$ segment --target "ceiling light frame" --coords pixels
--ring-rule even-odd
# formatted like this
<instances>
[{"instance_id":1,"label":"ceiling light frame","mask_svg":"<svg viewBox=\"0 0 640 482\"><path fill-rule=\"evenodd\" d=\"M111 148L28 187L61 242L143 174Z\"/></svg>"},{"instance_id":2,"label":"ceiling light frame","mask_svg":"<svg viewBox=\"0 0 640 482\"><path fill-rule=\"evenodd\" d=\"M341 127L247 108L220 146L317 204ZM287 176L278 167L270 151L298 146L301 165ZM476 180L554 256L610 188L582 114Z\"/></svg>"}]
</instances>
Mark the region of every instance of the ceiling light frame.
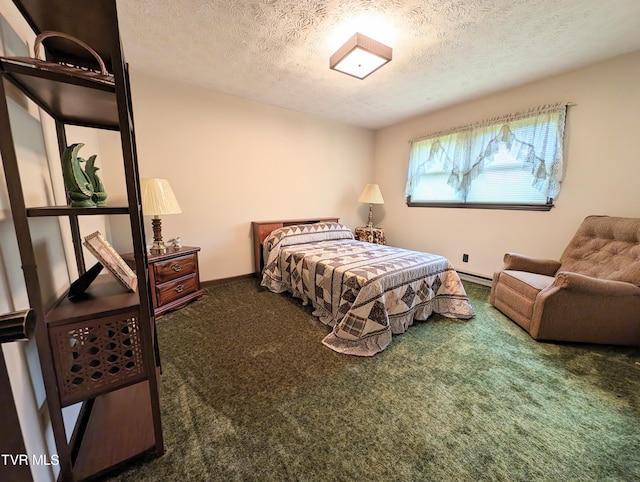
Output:
<instances>
[{"instance_id":1,"label":"ceiling light frame","mask_svg":"<svg viewBox=\"0 0 640 482\"><path fill-rule=\"evenodd\" d=\"M362 80L392 60L392 48L385 45L360 33L356 33L330 57L330 69L338 71ZM365 62L370 62L369 68L364 67L361 62L357 60L353 61L353 56L358 56Z\"/></svg>"}]
</instances>

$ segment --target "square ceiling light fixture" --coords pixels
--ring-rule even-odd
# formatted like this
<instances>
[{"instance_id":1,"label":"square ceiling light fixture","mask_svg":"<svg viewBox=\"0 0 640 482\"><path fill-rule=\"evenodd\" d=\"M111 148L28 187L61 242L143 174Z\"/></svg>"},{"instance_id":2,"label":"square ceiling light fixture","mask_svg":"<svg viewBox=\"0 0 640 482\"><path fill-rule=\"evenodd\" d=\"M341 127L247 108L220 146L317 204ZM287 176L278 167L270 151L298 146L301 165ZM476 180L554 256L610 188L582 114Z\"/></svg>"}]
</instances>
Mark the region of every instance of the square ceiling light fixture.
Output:
<instances>
[{"instance_id":1,"label":"square ceiling light fixture","mask_svg":"<svg viewBox=\"0 0 640 482\"><path fill-rule=\"evenodd\" d=\"M330 68L344 73L360 79L363 79L387 63L392 60L392 48L387 46L360 33L356 33L341 47L330 57Z\"/></svg>"}]
</instances>

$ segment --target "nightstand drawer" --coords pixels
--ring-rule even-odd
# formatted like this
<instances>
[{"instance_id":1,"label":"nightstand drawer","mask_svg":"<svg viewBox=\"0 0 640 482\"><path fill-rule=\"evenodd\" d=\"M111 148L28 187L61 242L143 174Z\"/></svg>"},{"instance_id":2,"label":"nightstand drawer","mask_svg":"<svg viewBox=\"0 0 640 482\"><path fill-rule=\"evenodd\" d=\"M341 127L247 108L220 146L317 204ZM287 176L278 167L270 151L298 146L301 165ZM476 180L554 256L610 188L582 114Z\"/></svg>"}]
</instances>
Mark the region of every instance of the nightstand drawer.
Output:
<instances>
[{"instance_id":1,"label":"nightstand drawer","mask_svg":"<svg viewBox=\"0 0 640 482\"><path fill-rule=\"evenodd\" d=\"M156 286L156 297L158 304L158 308L197 290L198 288L198 280L195 274L171 282Z\"/></svg>"},{"instance_id":2,"label":"nightstand drawer","mask_svg":"<svg viewBox=\"0 0 640 482\"><path fill-rule=\"evenodd\" d=\"M197 258L195 254L190 255L174 258L164 261L154 263L153 267L156 284L161 284L196 272Z\"/></svg>"},{"instance_id":3,"label":"nightstand drawer","mask_svg":"<svg viewBox=\"0 0 640 482\"><path fill-rule=\"evenodd\" d=\"M183 307L188 303L202 298L203 294L200 285L198 258L199 247L192 247L186 246L179 249L169 247L166 253L158 255L148 254L148 265L149 281L152 292L152 302L156 319L165 313ZM136 265L133 253L127 253L122 256L133 269Z\"/></svg>"}]
</instances>

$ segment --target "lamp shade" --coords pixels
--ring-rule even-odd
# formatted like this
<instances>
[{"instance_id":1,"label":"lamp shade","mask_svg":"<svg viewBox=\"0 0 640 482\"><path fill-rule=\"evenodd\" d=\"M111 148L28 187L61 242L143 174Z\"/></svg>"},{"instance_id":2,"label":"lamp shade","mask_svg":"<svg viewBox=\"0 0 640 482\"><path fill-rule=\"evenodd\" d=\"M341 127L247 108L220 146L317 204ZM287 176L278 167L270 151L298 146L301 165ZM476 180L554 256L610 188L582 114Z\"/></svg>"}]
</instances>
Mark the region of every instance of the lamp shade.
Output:
<instances>
[{"instance_id":1,"label":"lamp shade","mask_svg":"<svg viewBox=\"0 0 640 482\"><path fill-rule=\"evenodd\" d=\"M140 179L142 205L144 215L151 215L155 216L167 214L177 214L182 212L179 204L168 181L165 179L152 178L154 179Z\"/></svg>"},{"instance_id":2,"label":"lamp shade","mask_svg":"<svg viewBox=\"0 0 640 482\"><path fill-rule=\"evenodd\" d=\"M358 199L358 202L364 203L375 204L385 204L378 184L367 184Z\"/></svg>"}]
</instances>

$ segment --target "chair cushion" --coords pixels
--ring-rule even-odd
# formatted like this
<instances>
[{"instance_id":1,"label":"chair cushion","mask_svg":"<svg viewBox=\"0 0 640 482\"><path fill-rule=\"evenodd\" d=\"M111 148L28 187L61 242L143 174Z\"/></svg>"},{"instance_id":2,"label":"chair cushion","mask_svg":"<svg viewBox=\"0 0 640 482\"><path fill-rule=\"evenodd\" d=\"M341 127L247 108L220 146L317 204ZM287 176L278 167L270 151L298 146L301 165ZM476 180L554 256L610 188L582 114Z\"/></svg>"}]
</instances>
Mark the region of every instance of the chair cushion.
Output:
<instances>
[{"instance_id":1,"label":"chair cushion","mask_svg":"<svg viewBox=\"0 0 640 482\"><path fill-rule=\"evenodd\" d=\"M537 296L540 291L553 283L554 277L521 271L509 270L505 270L500 273L495 292L495 306L513 319L524 328L528 330L533 313L533 307Z\"/></svg>"},{"instance_id":2,"label":"chair cushion","mask_svg":"<svg viewBox=\"0 0 640 482\"><path fill-rule=\"evenodd\" d=\"M541 290L551 285L555 279L553 276L549 276L522 271L507 270L503 273L507 273L509 277L505 278L504 282L516 289L531 299L534 299Z\"/></svg>"},{"instance_id":3,"label":"chair cushion","mask_svg":"<svg viewBox=\"0 0 640 482\"><path fill-rule=\"evenodd\" d=\"M561 264L560 271L565 271L578 273L596 278L628 282L640 287L640 219L603 216L589 216L583 222L560 259Z\"/></svg>"}]
</instances>

